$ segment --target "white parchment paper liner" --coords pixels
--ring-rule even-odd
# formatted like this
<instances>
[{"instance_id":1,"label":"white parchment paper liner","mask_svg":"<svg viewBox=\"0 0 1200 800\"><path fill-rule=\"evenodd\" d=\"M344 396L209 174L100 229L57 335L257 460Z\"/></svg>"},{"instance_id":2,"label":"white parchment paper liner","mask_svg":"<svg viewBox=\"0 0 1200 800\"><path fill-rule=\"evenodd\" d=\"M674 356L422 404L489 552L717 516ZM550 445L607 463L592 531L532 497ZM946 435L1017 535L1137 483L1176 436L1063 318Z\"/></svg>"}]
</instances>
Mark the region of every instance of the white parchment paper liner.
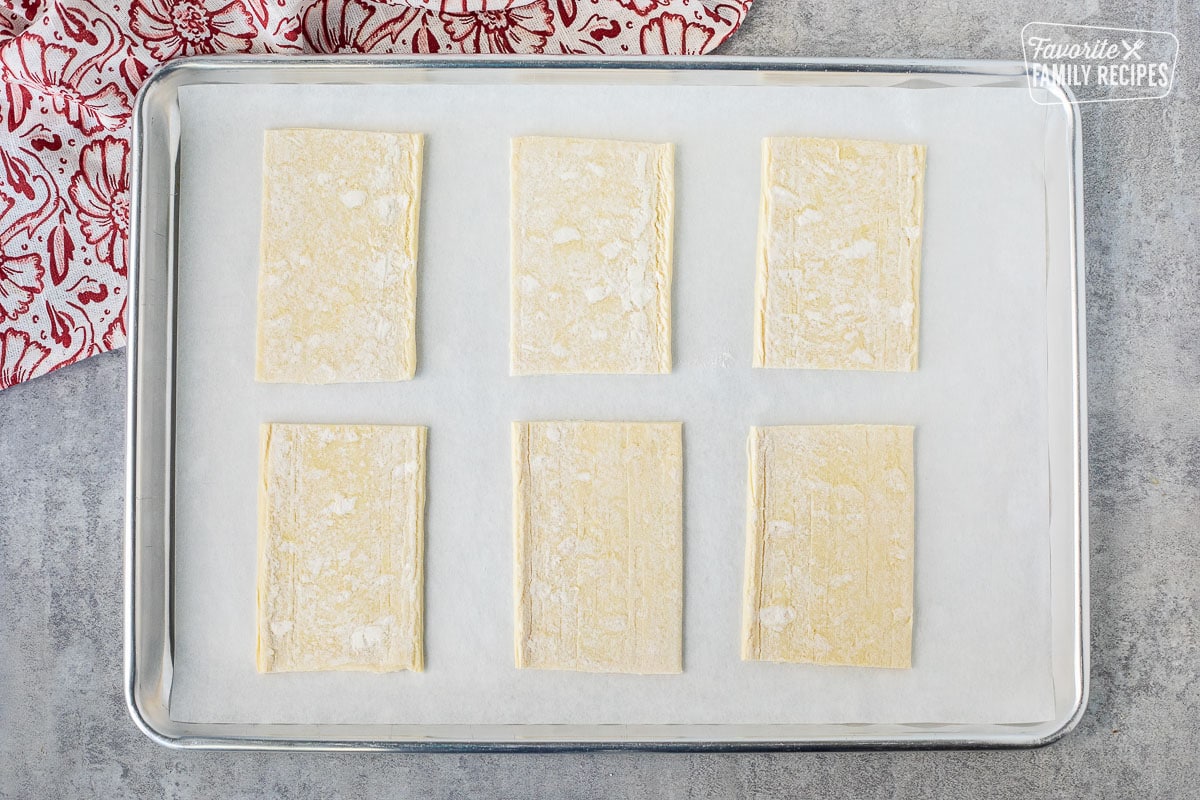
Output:
<instances>
[{"instance_id":1,"label":"white parchment paper liner","mask_svg":"<svg viewBox=\"0 0 1200 800\"><path fill-rule=\"evenodd\" d=\"M174 718L187 720L260 722L551 723L1021 722L1049 719L1054 709L1050 643L1046 252L1043 163L1052 116L1022 89L905 89L788 87L421 85L413 86L205 86L183 88L179 273ZM510 420L551 418L683 420L685 457L685 672L678 676L599 675L516 670L513 665ZM254 665L257 427L262 421L403 423L429 425L426 600L426 673L257 675ZM913 669L899 671L753 663L739 661L747 432L753 424L872 423L916 424L917 525ZM418 282L418 373L410 383L311 387L253 383L262 131L288 125L419 131L427 136ZM525 133L675 141L677 186L673 373L668 376L508 376L508 139ZM750 365L760 142L765 135L839 136L918 142L928 145L919 372L909 374L752 370Z\"/></svg>"}]
</instances>

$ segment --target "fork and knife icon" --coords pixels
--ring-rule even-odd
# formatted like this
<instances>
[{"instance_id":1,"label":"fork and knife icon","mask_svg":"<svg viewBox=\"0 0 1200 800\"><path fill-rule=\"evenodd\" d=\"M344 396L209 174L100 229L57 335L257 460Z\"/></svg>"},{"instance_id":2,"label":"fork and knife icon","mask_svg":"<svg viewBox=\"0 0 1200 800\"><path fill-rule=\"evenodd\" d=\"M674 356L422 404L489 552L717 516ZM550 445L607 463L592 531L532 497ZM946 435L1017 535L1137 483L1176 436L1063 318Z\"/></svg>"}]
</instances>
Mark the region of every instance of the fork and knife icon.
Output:
<instances>
[{"instance_id":1,"label":"fork and knife icon","mask_svg":"<svg viewBox=\"0 0 1200 800\"><path fill-rule=\"evenodd\" d=\"M1138 61L1142 60L1141 54L1137 52L1144 44L1144 40L1140 39L1136 39L1132 44L1125 39L1121 39L1121 45L1124 47L1125 51L1122 57L1122 61L1128 61L1131 57Z\"/></svg>"}]
</instances>

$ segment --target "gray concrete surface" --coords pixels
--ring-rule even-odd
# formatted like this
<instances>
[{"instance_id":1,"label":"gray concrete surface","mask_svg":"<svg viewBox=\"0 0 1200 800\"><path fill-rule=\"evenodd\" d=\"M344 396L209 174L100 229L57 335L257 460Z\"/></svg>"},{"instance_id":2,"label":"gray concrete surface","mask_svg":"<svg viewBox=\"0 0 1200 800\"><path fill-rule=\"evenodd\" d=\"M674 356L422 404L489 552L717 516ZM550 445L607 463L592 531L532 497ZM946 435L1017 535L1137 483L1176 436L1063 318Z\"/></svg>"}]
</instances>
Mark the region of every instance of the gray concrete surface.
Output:
<instances>
[{"instance_id":1,"label":"gray concrete surface","mask_svg":"<svg viewBox=\"0 0 1200 800\"><path fill-rule=\"evenodd\" d=\"M901 2L760 0L726 53L822 56L1019 57L1018 32L1026 21L1039 20L1172 30L1180 37L1181 55L1175 91L1164 101L1096 105L1085 109L1087 291L1090 380L1093 689L1081 727L1057 744L1037 751L707 755L587 754L504 756L351 755L171 752L147 741L127 719L121 695L121 569L123 354L106 355L0 394L0 798L234 797L239 798L617 796L678 797L1200 797L1200 327L1200 104L1197 97L1200 11L1195 2L992 3L981 0L905 0Z\"/></svg>"}]
</instances>

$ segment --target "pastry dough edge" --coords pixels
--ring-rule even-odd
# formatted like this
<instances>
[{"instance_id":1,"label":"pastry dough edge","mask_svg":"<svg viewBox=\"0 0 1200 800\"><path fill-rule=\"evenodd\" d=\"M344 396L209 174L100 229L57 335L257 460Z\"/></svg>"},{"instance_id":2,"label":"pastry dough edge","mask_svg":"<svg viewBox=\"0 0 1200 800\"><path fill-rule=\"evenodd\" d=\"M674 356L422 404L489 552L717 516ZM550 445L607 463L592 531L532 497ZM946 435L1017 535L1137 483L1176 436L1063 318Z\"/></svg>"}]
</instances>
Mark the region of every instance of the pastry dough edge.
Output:
<instances>
[{"instance_id":1,"label":"pastry dough edge","mask_svg":"<svg viewBox=\"0 0 1200 800\"><path fill-rule=\"evenodd\" d=\"M752 425L747 441L748 480L747 485L746 547L745 554L743 602L743 629L741 657L744 661L761 659L761 634L757 619L761 589L761 564L763 545L765 490L765 464L761 454L763 443L761 428Z\"/></svg>"},{"instance_id":2,"label":"pastry dough edge","mask_svg":"<svg viewBox=\"0 0 1200 800\"><path fill-rule=\"evenodd\" d=\"M511 426L513 486L514 584L514 663L517 668L530 668L530 660L527 646L531 625L531 599L529 595L528 538L531 532L528 497L529 481L529 462L528 458L530 423L514 421Z\"/></svg>"},{"instance_id":3,"label":"pastry dough edge","mask_svg":"<svg viewBox=\"0 0 1200 800\"><path fill-rule=\"evenodd\" d=\"M418 472L416 478L416 496L414 500L414 563L415 567L414 588L414 619L413 664L407 668L414 672L423 672L425 664L424 637L425 619L425 515L427 491L426 479L427 473L427 444L428 430L427 426L413 426L417 433L417 450Z\"/></svg>"},{"instance_id":4,"label":"pastry dough edge","mask_svg":"<svg viewBox=\"0 0 1200 800\"><path fill-rule=\"evenodd\" d=\"M684 670L684 601L686 564L685 559L685 543L684 536L686 524L685 487L684 473L685 467L684 459L683 422L679 421L649 423L653 425L669 426L672 433L672 444L679 468L679 479L676 485L675 504L677 525L674 530L673 548L677 579L673 610L675 622L674 660L670 670L640 674L682 674Z\"/></svg>"},{"instance_id":5,"label":"pastry dough edge","mask_svg":"<svg viewBox=\"0 0 1200 800\"><path fill-rule=\"evenodd\" d=\"M271 154L273 147L272 129L263 132L260 206L258 260L256 274L255 313L255 373L254 378L256 382L271 383L276 382L267 375L263 356L265 347L264 336L264 327L261 323L261 312L264 302L264 268L267 252L267 237L263 234L267 221L271 183L267 164L271 163Z\"/></svg>"},{"instance_id":6,"label":"pastry dough edge","mask_svg":"<svg viewBox=\"0 0 1200 800\"><path fill-rule=\"evenodd\" d=\"M770 194L771 138L763 138L761 145L759 218L756 248L754 343L752 367L762 368L767 366L765 353L766 345L768 267L767 249L769 218L771 205Z\"/></svg>"},{"instance_id":7,"label":"pastry dough edge","mask_svg":"<svg viewBox=\"0 0 1200 800\"><path fill-rule=\"evenodd\" d=\"M657 271L662 282L657 293L658 312L656 330L659 345L658 360L658 374L669 374L672 370L672 335L673 325L672 314L674 203L675 182L674 167L674 143L662 143L656 147L658 157L656 166L657 194L655 211L656 231L659 247L658 256L660 260Z\"/></svg>"},{"instance_id":8,"label":"pastry dough edge","mask_svg":"<svg viewBox=\"0 0 1200 800\"><path fill-rule=\"evenodd\" d=\"M266 560L269 531L268 527L269 509L268 477L269 473L269 454L272 436L272 423L260 423L259 450L260 460L257 492L258 502L257 516L258 522L256 580L256 668L259 673L273 672L274 658L273 649L268 656L262 636L267 624L266 615Z\"/></svg>"},{"instance_id":9,"label":"pastry dough edge","mask_svg":"<svg viewBox=\"0 0 1200 800\"><path fill-rule=\"evenodd\" d=\"M906 220L918 232L910 244L910 262L912 266L913 296L914 303L912 325L912 348L910 359L909 371L917 371L919 366L920 334L920 307L924 213L924 183L927 160L927 147L922 144L911 145L916 163L913 192L913 206L909 211L910 219Z\"/></svg>"},{"instance_id":10,"label":"pastry dough edge","mask_svg":"<svg viewBox=\"0 0 1200 800\"><path fill-rule=\"evenodd\" d=\"M416 341L418 334L418 312L417 275L420 238L419 233L421 199L423 183L424 136L419 133L393 134L397 136L408 136L412 142L408 152L411 160L409 166L412 177L413 193L409 207L406 247L411 267L405 272L404 283L410 300L409 315L411 322L410 334L405 341L404 366L399 380L411 380L415 377L417 366L417 352ZM423 433L420 446L422 469L424 461L424 435Z\"/></svg>"}]
</instances>

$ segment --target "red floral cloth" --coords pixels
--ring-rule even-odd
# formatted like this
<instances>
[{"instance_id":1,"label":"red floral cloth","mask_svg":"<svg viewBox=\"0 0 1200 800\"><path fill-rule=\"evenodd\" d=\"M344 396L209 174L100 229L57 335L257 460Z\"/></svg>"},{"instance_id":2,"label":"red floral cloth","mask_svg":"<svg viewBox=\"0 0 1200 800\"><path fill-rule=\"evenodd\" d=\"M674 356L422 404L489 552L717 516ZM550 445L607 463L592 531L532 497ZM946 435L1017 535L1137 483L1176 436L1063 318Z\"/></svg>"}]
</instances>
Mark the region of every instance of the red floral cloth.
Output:
<instances>
[{"instance_id":1,"label":"red floral cloth","mask_svg":"<svg viewBox=\"0 0 1200 800\"><path fill-rule=\"evenodd\" d=\"M737 28L752 0L207 0L0 0L0 195L0 389L124 344L129 207L129 126L133 96L152 70L164 61L183 56L232 53L530 53L563 54L700 54L715 48Z\"/></svg>"}]
</instances>

